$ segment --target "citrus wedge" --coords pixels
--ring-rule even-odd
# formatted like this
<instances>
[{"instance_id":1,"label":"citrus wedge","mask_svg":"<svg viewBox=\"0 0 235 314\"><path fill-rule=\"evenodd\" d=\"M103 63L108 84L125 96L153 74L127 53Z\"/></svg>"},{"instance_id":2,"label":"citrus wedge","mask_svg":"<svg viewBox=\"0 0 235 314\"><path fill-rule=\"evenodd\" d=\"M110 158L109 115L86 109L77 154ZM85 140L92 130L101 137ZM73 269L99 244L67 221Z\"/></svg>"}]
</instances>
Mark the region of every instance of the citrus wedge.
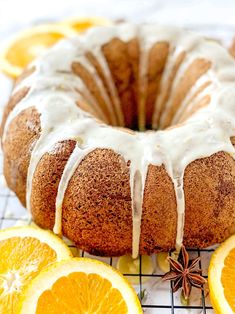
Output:
<instances>
[{"instance_id":1,"label":"citrus wedge","mask_svg":"<svg viewBox=\"0 0 235 314\"><path fill-rule=\"evenodd\" d=\"M73 18L62 21L61 25L62 24L65 24L71 27L78 32L82 32L91 27L98 26L108 26L112 24L110 20L104 18L96 17L89 17L85 18Z\"/></svg>"},{"instance_id":2,"label":"citrus wedge","mask_svg":"<svg viewBox=\"0 0 235 314\"><path fill-rule=\"evenodd\" d=\"M66 37L70 37L76 35L76 31L71 27L64 24L50 24L46 25L37 26L19 33L7 43L4 47L0 49L0 70L14 78L19 76L22 72L25 67L33 60L50 47L60 40Z\"/></svg>"},{"instance_id":3,"label":"citrus wedge","mask_svg":"<svg viewBox=\"0 0 235 314\"><path fill-rule=\"evenodd\" d=\"M129 282L130 282L135 285L139 284L140 264L140 258L133 259L131 255L127 255L125 256L121 256L118 260L117 264L117 268L121 273L126 275L129 274L133 276L126 276ZM151 257L152 256L142 255L141 260L141 273L145 275L150 275L152 274L154 270L153 263ZM140 279L142 279L142 283L143 283L147 282L149 278L144 276Z\"/></svg>"},{"instance_id":4,"label":"citrus wedge","mask_svg":"<svg viewBox=\"0 0 235 314\"><path fill-rule=\"evenodd\" d=\"M21 309L20 313L39 314L51 313L52 314L60 314L64 313L68 314L77 313L94 313L98 314L105 313L109 314L142 313L140 302L135 292L124 277L120 273L110 266L99 261L87 258L74 258L67 261L60 262L52 265L47 269L40 273L38 277L33 280L22 298Z\"/></svg>"},{"instance_id":5,"label":"citrus wedge","mask_svg":"<svg viewBox=\"0 0 235 314\"><path fill-rule=\"evenodd\" d=\"M210 292L210 296L211 302L217 314L226 314L235 313L235 234L229 238L216 250L212 256L210 263L208 274L208 281Z\"/></svg>"},{"instance_id":6,"label":"citrus wedge","mask_svg":"<svg viewBox=\"0 0 235 314\"><path fill-rule=\"evenodd\" d=\"M40 271L50 264L59 261L70 258L72 255L68 247L64 244L62 240L55 236L51 232L32 227L16 227L0 231L0 313L4 313L13 314L17 313L18 305L18 301L24 289L33 278L37 276Z\"/></svg>"}]
</instances>

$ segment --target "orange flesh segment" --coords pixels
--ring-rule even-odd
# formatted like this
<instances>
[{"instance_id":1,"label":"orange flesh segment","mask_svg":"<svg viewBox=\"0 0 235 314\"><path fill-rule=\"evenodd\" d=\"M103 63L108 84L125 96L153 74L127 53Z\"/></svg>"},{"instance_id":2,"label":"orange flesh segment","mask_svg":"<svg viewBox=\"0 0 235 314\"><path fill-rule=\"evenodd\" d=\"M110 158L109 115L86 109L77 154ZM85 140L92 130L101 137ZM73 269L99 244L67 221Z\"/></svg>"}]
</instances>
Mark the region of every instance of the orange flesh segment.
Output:
<instances>
[{"instance_id":1,"label":"orange flesh segment","mask_svg":"<svg viewBox=\"0 0 235 314\"><path fill-rule=\"evenodd\" d=\"M17 66L23 68L27 66L27 64L34 60L37 56L43 52L48 48L54 45L59 40L64 38L64 35L54 32L49 32L47 33L35 34L28 37L22 38L18 41L17 41L9 48L7 53L6 58L12 65Z\"/></svg>"},{"instance_id":2,"label":"orange flesh segment","mask_svg":"<svg viewBox=\"0 0 235 314\"><path fill-rule=\"evenodd\" d=\"M122 314L128 313L127 305L118 289L112 287L110 281L96 274L86 274L82 272L75 272L60 278L55 282L50 290L44 291L38 300L36 314L42 314L46 313L55 314L60 314L64 313L69 314L89 313Z\"/></svg>"},{"instance_id":3,"label":"orange flesh segment","mask_svg":"<svg viewBox=\"0 0 235 314\"><path fill-rule=\"evenodd\" d=\"M229 252L229 253L224 262L224 266L222 270L221 279L222 284L224 289L224 294L226 299L234 313L235 313L235 248Z\"/></svg>"},{"instance_id":4,"label":"orange flesh segment","mask_svg":"<svg viewBox=\"0 0 235 314\"><path fill-rule=\"evenodd\" d=\"M81 32L82 31L86 30L86 29L95 25L93 22L88 22L89 21L85 22L71 22L70 25L72 27L77 31Z\"/></svg>"},{"instance_id":5,"label":"orange flesh segment","mask_svg":"<svg viewBox=\"0 0 235 314\"><path fill-rule=\"evenodd\" d=\"M16 313L16 307L23 288L44 268L51 263L56 261L56 253L46 244L41 242L35 238L27 237L22 238L18 237L13 237L0 242L0 313Z\"/></svg>"}]
</instances>

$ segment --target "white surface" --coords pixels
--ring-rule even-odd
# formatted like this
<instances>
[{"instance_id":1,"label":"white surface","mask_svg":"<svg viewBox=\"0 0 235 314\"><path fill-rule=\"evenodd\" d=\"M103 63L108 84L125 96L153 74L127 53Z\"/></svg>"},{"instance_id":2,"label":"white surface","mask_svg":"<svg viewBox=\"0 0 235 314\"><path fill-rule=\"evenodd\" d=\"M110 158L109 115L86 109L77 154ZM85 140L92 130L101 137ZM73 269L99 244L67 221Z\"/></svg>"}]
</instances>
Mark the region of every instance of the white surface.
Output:
<instances>
[{"instance_id":1,"label":"white surface","mask_svg":"<svg viewBox=\"0 0 235 314\"><path fill-rule=\"evenodd\" d=\"M109 18L120 19L124 18L132 21L143 22L159 22L165 24L181 25L188 26L198 24L212 24L216 26L223 25L235 26L234 12L235 4L235 0L146 0L148 1L140 0L69 0L65 1L59 0L43 0L37 1L23 0L19 1L15 0L0 0L0 35L7 35L10 31L28 24L32 22L35 23L53 20L65 16L103 16Z\"/></svg>"}]
</instances>

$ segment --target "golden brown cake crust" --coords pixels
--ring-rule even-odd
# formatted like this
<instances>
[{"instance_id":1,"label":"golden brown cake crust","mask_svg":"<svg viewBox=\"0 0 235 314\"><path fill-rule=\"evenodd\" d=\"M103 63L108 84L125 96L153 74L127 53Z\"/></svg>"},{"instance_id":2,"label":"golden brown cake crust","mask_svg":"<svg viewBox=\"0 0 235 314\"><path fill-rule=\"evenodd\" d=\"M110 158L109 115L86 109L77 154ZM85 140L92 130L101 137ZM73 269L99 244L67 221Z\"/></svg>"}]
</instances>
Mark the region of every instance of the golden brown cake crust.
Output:
<instances>
[{"instance_id":1,"label":"golden brown cake crust","mask_svg":"<svg viewBox=\"0 0 235 314\"><path fill-rule=\"evenodd\" d=\"M40 135L40 119L39 115L37 111L34 107L30 107L19 114L12 122L9 126L6 135L6 139L3 146L4 156L4 173L8 187L14 191L17 195L21 202L25 207L26 203L26 181L28 168L30 160L31 153L36 142Z\"/></svg>"},{"instance_id":2,"label":"golden brown cake crust","mask_svg":"<svg viewBox=\"0 0 235 314\"><path fill-rule=\"evenodd\" d=\"M188 92L201 76L207 72L211 66L211 62L207 60L201 58L197 58L199 59L196 59L189 65L181 79L174 93L174 94L170 108L166 117L163 121L160 127L164 129L170 126L173 118L179 107L182 103L184 99Z\"/></svg>"},{"instance_id":3,"label":"golden brown cake crust","mask_svg":"<svg viewBox=\"0 0 235 314\"><path fill-rule=\"evenodd\" d=\"M132 247L131 202L129 182L129 167L120 156L109 150L98 149L88 155L81 163L74 174L67 189L63 205L63 234L75 242L77 246L92 254L110 256L116 256L126 254L131 254ZM202 248L224 240L230 233L234 226L235 216L233 205L235 194L235 164L232 158L227 154L220 152L209 157L194 161L186 169L184 179L184 188L186 200L186 210L184 244L190 247L197 247ZM175 244L177 211L173 184L164 167L150 166L146 182L141 230L140 254L150 254L173 249ZM33 185L34 186L31 205L33 218L40 226L52 229L54 224L56 186L62 170L61 163L66 161L67 153L72 151L74 145L70 142L62 144L44 156L37 168ZM50 175L52 170L54 176Z\"/></svg>"},{"instance_id":4,"label":"golden brown cake crust","mask_svg":"<svg viewBox=\"0 0 235 314\"><path fill-rule=\"evenodd\" d=\"M53 146L43 157L40 161L34 175L32 185L32 189L33 191L31 199L31 205L33 218L36 223L41 227L49 229L53 229L55 217L55 204L58 186L66 163L73 150L75 146L76 142L70 140L66 141L60 142Z\"/></svg>"},{"instance_id":5,"label":"golden brown cake crust","mask_svg":"<svg viewBox=\"0 0 235 314\"><path fill-rule=\"evenodd\" d=\"M212 244L221 242L230 235L234 227L235 215L234 207L235 189L235 163L232 157L222 151L207 158L200 159L195 161L188 166L186 170L184 179L186 208L185 224L184 243L190 247L206 247Z\"/></svg>"},{"instance_id":6,"label":"golden brown cake crust","mask_svg":"<svg viewBox=\"0 0 235 314\"><path fill-rule=\"evenodd\" d=\"M159 92L161 78L164 71L165 65L168 57L169 51L169 43L165 42L159 42L154 45L153 46L149 52L148 75L148 89L147 87L145 98L146 96L146 123L147 129L151 129L152 125L152 118L154 110L154 106L156 101L157 96Z\"/></svg>"},{"instance_id":7,"label":"golden brown cake crust","mask_svg":"<svg viewBox=\"0 0 235 314\"><path fill-rule=\"evenodd\" d=\"M82 64L78 62L73 62L71 68L72 66L72 71L82 79L86 85L90 92L94 97L97 101L99 105L99 107L103 113L105 117L109 117L109 112L105 103L105 101L100 92L99 88L96 83L94 78ZM111 125L112 124L112 120L111 119L107 119L107 121L103 121ZM97 115L98 118L102 119L102 116Z\"/></svg>"},{"instance_id":8,"label":"golden brown cake crust","mask_svg":"<svg viewBox=\"0 0 235 314\"><path fill-rule=\"evenodd\" d=\"M9 114L14 108L21 100L22 99L28 94L29 90L29 88L28 87L24 87L18 91L14 94L12 95L4 110L1 125L1 137L2 137L6 121L7 118Z\"/></svg>"},{"instance_id":9,"label":"golden brown cake crust","mask_svg":"<svg viewBox=\"0 0 235 314\"><path fill-rule=\"evenodd\" d=\"M132 69L132 65L129 59L128 48L128 44L117 38L113 38L113 39L102 47L102 50L111 71L114 82L118 92L121 103L122 109L124 114L125 126L128 127L134 127L137 125L137 121L133 121L136 117L136 111L137 105L134 101L135 97L134 76Z\"/></svg>"},{"instance_id":10,"label":"golden brown cake crust","mask_svg":"<svg viewBox=\"0 0 235 314\"><path fill-rule=\"evenodd\" d=\"M111 150L97 149L84 158L73 175L66 192L63 205L63 233L77 244L81 248L93 254L113 256L131 253L132 245L132 228L131 201L129 181L129 165L118 155ZM191 247L205 247L224 240L234 228L235 215L233 206L235 195L235 162L227 153L219 152L209 157L197 160L191 163L186 169L184 177L184 188L186 203L186 210L184 244ZM173 185L164 167L157 167L150 164L145 187L141 233L140 254L150 254L174 248L176 231L176 203ZM4 146L4 171L9 187L14 191L25 206L25 195L26 177L30 153L34 144L40 133L39 115L32 107L18 115L9 127ZM74 148L75 142L71 141L57 143L39 162L34 176L31 203L33 220L42 227L52 229L54 224L55 206L55 197L59 180L67 160Z\"/></svg>"},{"instance_id":11,"label":"golden brown cake crust","mask_svg":"<svg viewBox=\"0 0 235 314\"><path fill-rule=\"evenodd\" d=\"M81 162L74 173L66 190L62 208L62 224L63 234L73 241L80 248L92 254L108 256L124 255L132 253L132 217L130 183L130 161L126 162L121 155L109 149L98 148L88 154ZM184 175L185 211L184 241L185 246L202 248L222 241L234 231L235 223L234 201L235 197L235 162L228 153L219 152L208 157L193 161L186 167ZM177 209L175 191L173 183L164 166L149 165L144 191L140 246L140 254L150 254L174 249L177 225ZM33 105L29 108L23 111L10 122L3 147L4 155L4 173L8 185L17 195L21 202L25 206L27 172L32 150L41 133L40 116ZM33 176L31 200L31 210L33 219L40 227L53 229L55 216L55 202L59 183L65 166L77 143L72 140L66 140L55 144L40 160ZM127 43L115 38L102 48L111 72L122 103L126 126L137 127L138 86L139 58L139 47L136 38ZM146 118L149 125L153 111L154 97L160 89L159 84L168 54L169 47L164 41L154 47L153 51L160 49L163 55L152 55L147 80L149 84L146 97L149 104ZM200 59L200 73L195 73L195 64L191 64L194 73L188 70L184 86L173 99L174 106L173 111L165 123L169 124L179 104L185 96L187 91L195 82L210 66L210 61ZM156 119L158 125L167 102L174 78L186 55L182 51L176 59L163 93L162 102L159 103L159 114ZM5 110L1 128L2 134L7 117L16 104L28 94L29 88L25 87L18 90L11 98ZM103 76L102 70L94 56L90 54L90 59L95 65L110 99L113 103L112 96ZM83 81L89 81L88 75L78 63L71 66L77 75L83 75ZM97 96L98 90L94 81L90 81L89 90L96 95L101 106L105 106L101 95ZM199 106L207 105L210 99L202 98L200 103L181 116L186 119ZM30 75L34 69L24 75Z\"/></svg>"}]
</instances>

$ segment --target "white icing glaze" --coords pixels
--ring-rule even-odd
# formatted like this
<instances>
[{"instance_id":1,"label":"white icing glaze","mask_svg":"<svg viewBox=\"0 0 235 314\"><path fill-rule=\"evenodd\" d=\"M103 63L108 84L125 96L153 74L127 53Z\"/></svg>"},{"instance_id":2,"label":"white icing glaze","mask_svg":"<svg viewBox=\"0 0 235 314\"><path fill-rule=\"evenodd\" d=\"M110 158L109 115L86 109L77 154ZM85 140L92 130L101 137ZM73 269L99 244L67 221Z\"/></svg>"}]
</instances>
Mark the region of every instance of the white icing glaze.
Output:
<instances>
[{"instance_id":1,"label":"white icing glaze","mask_svg":"<svg viewBox=\"0 0 235 314\"><path fill-rule=\"evenodd\" d=\"M138 125L140 130L143 131L145 130L146 118L146 107L145 109L146 101L146 91L148 84L147 69L148 71L148 62L149 50L143 47L142 49L141 47L141 54L139 68L140 66L139 73L139 94L138 113Z\"/></svg>"},{"instance_id":2,"label":"white icing glaze","mask_svg":"<svg viewBox=\"0 0 235 314\"><path fill-rule=\"evenodd\" d=\"M172 45L169 52L167 61L165 65L164 71L161 78L159 93L156 98L152 120L152 128L156 131L159 127L157 120L161 113L161 108L160 104L162 104L164 95L167 91L168 83L170 80L170 76L177 57L182 51L178 52L179 49L174 49L176 48Z\"/></svg>"},{"instance_id":3,"label":"white icing glaze","mask_svg":"<svg viewBox=\"0 0 235 314\"><path fill-rule=\"evenodd\" d=\"M77 145L70 157L67 163L60 181L56 202L56 223L54 229L55 233L61 234L61 214L64 195L70 180L81 160L90 152L97 148L110 149L117 151L117 146L119 147L118 152L125 160L127 163L131 159L130 170L130 179L131 195L133 200L132 204L133 226L133 256L137 258L138 254L141 222L143 197L144 189L141 187L145 186L145 181L149 163L161 165L161 161L157 153L153 159L155 150L146 150L143 155L143 145L153 146L155 142L155 134L149 133L147 137L145 133L138 133L132 134L115 129L111 129L104 125L94 124L94 121L86 133L81 135L82 144ZM130 148L127 151L126 147Z\"/></svg>"},{"instance_id":4,"label":"white icing glaze","mask_svg":"<svg viewBox=\"0 0 235 314\"><path fill-rule=\"evenodd\" d=\"M87 51L90 51L96 58L101 66L105 76L106 82L112 96L115 114L117 118L119 126L124 126L124 118L123 113L121 107L121 103L116 89L115 84L113 79L106 59L103 54L101 49L103 45L104 45L114 38L119 38L125 42L129 41L137 35L138 26L122 23L118 27L112 26L108 28L106 27L98 27L94 33L93 30L87 32L87 34L82 41L86 47Z\"/></svg>"},{"instance_id":5,"label":"white icing glaze","mask_svg":"<svg viewBox=\"0 0 235 314\"><path fill-rule=\"evenodd\" d=\"M181 247L183 239L184 227L183 229L185 217L184 212L185 214L185 200L183 186L184 186L183 182L183 178L184 172L180 173L181 177L175 178L173 178L174 187L176 195L177 208L178 212L177 223L176 245L176 250L179 252Z\"/></svg>"},{"instance_id":6,"label":"white icing glaze","mask_svg":"<svg viewBox=\"0 0 235 314\"><path fill-rule=\"evenodd\" d=\"M78 142L66 165L64 169L62 177L59 184L56 200L56 201L55 224L53 230L55 234L61 235L62 233L62 208L65 192L72 175L75 171L77 167L82 160L82 159L92 150L88 148L83 150L80 148Z\"/></svg>"},{"instance_id":7,"label":"white icing glaze","mask_svg":"<svg viewBox=\"0 0 235 314\"><path fill-rule=\"evenodd\" d=\"M181 116L184 111L189 111L193 105L197 103L203 96L210 95L212 91L215 87L216 90L216 86L214 86L213 79L208 79L208 77L206 76L201 76L196 82L189 92L188 93L178 109L175 114L172 120L172 125L178 124L177 123ZM192 96L206 83L209 83L207 82L212 82L195 97L191 101ZM208 73L210 70L207 73L208 76Z\"/></svg>"},{"instance_id":8,"label":"white icing glaze","mask_svg":"<svg viewBox=\"0 0 235 314\"><path fill-rule=\"evenodd\" d=\"M92 51L93 55L95 56L102 68L103 72L105 76L105 80L108 87L110 91L113 103L115 114L117 118L118 124L119 126L123 126L123 128L125 124L124 122L124 118L123 113L121 109L121 104L114 82L112 78L111 73L106 60L100 48L101 47L98 47Z\"/></svg>"},{"instance_id":9,"label":"white icing glaze","mask_svg":"<svg viewBox=\"0 0 235 314\"><path fill-rule=\"evenodd\" d=\"M128 24L124 24L107 28L100 28L92 30L78 39L67 40L63 41L51 49L38 61L34 63L36 71L17 86L15 92L24 86L29 86L30 90L26 97L19 102L9 115L5 127L3 141L5 141L8 127L12 121L22 110L34 106L40 114L41 134L32 152L27 179L27 207L30 211L30 201L33 184L33 177L40 159L58 142L69 139L77 140L77 144L66 165L59 186L56 201L56 216L54 229L55 233L61 233L62 223L62 208L64 196L70 180L79 164L89 153L98 148L105 149L111 149L123 157L126 162L130 161L130 186L132 202L132 248L133 258L138 256L141 230L142 207L144 198L144 188L149 165L164 165L174 185L178 217L177 221L176 248L179 249L183 241L185 208L183 180L186 167L196 159L206 157L220 151L225 151L234 157L234 149L229 138L235 135L235 63L232 59L219 45L205 40L196 35L174 28L151 25L145 25L140 27ZM210 93L211 101L208 106L197 111L179 127L162 131L150 132L135 132L131 133L100 123L76 105L76 101L80 100L88 103L97 115L107 122L108 118L103 113L96 100L79 77L71 73L71 61L80 61L94 77L109 111L114 117L114 111L116 119L111 122L123 125L124 121L119 97L106 60L102 53L101 46L116 37L126 42L138 36L142 53L141 57L139 82L144 82L146 78L147 58L149 49L158 41L168 41L171 45L170 52L161 82L161 93L157 96L153 118L153 125L158 112L158 105L162 98L164 86L168 79L176 58L184 50L187 55L178 70L164 111L160 120L164 120L170 107L173 95L185 70L192 61L200 57L212 61L211 67L188 92L173 121L177 121L185 107L188 100L203 83L209 80L213 83L201 93L196 99L200 99L204 93ZM83 55L87 51L91 51L102 67L112 98L110 99L96 71L92 65ZM145 103L143 103L141 111L145 113ZM188 108L193 105L192 101Z\"/></svg>"},{"instance_id":10,"label":"white icing glaze","mask_svg":"<svg viewBox=\"0 0 235 314\"><path fill-rule=\"evenodd\" d=\"M109 113L110 121L111 125L115 126L118 125L117 121L116 121L114 112L113 111L111 102L103 85L102 81L97 73L95 69L89 62L86 58L85 56L79 56L73 61L77 62L76 61L82 64L94 78L96 82L98 88L104 101L105 101L106 107ZM80 50L79 48L81 54L82 50L83 49Z\"/></svg>"}]
</instances>

